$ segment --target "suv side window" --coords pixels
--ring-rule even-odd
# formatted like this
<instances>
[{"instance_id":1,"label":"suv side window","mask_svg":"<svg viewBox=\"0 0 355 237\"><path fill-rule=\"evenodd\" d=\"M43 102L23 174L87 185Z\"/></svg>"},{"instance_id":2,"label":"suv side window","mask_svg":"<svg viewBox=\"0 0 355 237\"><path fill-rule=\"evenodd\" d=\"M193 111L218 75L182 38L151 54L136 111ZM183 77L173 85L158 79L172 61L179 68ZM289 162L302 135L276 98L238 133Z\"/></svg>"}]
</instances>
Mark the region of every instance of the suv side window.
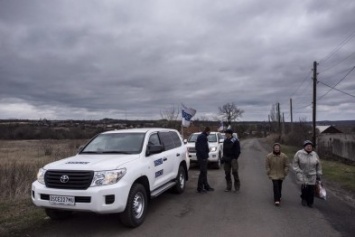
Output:
<instances>
[{"instance_id":1,"label":"suv side window","mask_svg":"<svg viewBox=\"0 0 355 237\"><path fill-rule=\"evenodd\" d=\"M153 134L149 137L148 145L161 145L160 140L157 133Z\"/></svg>"},{"instance_id":2,"label":"suv side window","mask_svg":"<svg viewBox=\"0 0 355 237\"><path fill-rule=\"evenodd\" d=\"M182 144L181 140L179 136L176 132L170 131L172 132L169 132L173 140L175 147L180 147Z\"/></svg>"},{"instance_id":3,"label":"suv side window","mask_svg":"<svg viewBox=\"0 0 355 237\"><path fill-rule=\"evenodd\" d=\"M165 150L169 150L175 148L175 146L174 141L169 132L159 132L159 135L163 144L164 144Z\"/></svg>"}]
</instances>

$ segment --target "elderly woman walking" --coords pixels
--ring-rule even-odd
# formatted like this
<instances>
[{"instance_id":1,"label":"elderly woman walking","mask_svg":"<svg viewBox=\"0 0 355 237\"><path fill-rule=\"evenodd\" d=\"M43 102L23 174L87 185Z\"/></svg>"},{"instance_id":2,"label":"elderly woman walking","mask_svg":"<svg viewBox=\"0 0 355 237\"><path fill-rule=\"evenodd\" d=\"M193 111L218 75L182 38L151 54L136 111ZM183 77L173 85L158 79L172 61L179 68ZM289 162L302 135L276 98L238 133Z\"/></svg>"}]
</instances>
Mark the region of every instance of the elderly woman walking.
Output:
<instances>
[{"instance_id":1,"label":"elderly woman walking","mask_svg":"<svg viewBox=\"0 0 355 237\"><path fill-rule=\"evenodd\" d=\"M296 174L298 184L301 184L301 197L302 201L301 202L303 206L307 206L311 208L313 207L314 199L314 192L316 181L321 179L319 178L322 174L322 170L320 160L317 154L313 149L313 144L310 140L305 140L303 146L304 148L296 152L292 163L292 167Z\"/></svg>"},{"instance_id":2,"label":"elderly woman walking","mask_svg":"<svg viewBox=\"0 0 355 237\"><path fill-rule=\"evenodd\" d=\"M281 199L282 193L282 184L284 179L287 175L289 168L289 163L288 158L285 154L281 152L281 146L278 142L273 145L273 152L269 153L266 158L266 163L265 163L267 175L268 175L269 179L271 179L273 184L274 202L275 205L279 207Z\"/></svg>"}]
</instances>

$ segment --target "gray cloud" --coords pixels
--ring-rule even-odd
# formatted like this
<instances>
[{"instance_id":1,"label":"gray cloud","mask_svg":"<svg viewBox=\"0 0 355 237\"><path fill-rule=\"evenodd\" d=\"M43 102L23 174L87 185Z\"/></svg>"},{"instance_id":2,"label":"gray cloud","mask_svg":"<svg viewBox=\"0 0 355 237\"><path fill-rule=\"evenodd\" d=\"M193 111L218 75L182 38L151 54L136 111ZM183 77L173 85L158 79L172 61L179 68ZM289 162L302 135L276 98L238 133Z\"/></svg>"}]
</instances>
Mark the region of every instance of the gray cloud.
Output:
<instances>
[{"instance_id":1,"label":"gray cloud","mask_svg":"<svg viewBox=\"0 0 355 237\"><path fill-rule=\"evenodd\" d=\"M217 115L218 107L228 102L232 102L245 111L243 120L267 120L272 104L280 102L283 113L289 114L289 101L291 96L294 104L294 118L301 117L311 120L312 84L312 61L319 61L319 80L333 86L355 65L355 19L353 15L355 4L350 0L335 2L330 0L322 1L234 1L153 1L134 2L124 1L48 1L2 0L0 6L0 118L99 119L105 117L151 119L160 118L160 111L183 103L198 110L196 117ZM354 107L355 98L336 91L332 91L319 100L318 119L353 119L355 114ZM336 88L355 96L354 72L347 76ZM330 89L318 83L319 97Z\"/></svg>"}]
</instances>

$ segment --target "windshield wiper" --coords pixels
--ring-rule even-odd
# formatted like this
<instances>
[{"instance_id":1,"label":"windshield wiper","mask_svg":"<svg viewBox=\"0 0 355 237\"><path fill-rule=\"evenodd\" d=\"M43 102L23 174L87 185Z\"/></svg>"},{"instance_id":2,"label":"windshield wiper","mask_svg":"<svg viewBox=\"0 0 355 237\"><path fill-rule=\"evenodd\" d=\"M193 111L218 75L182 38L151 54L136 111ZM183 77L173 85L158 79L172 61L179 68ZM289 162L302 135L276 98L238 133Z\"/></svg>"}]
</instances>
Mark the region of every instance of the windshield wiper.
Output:
<instances>
[{"instance_id":1,"label":"windshield wiper","mask_svg":"<svg viewBox=\"0 0 355 237\"><path fill-rule=\"evenodd\" d=\"M105 153L120 154L132 154L132 152L124 151L103 151L100 153Z\"/></svg>"}]
</instances>

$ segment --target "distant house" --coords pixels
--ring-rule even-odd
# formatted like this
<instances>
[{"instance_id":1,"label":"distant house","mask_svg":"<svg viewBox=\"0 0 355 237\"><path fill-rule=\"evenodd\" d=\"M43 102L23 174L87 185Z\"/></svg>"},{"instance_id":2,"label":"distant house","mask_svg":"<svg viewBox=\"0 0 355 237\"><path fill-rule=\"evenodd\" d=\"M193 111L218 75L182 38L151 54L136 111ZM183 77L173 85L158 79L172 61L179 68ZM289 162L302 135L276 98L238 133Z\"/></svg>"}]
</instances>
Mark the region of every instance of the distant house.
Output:
<instances>
[{"instance_id":1,"label":"distant house","mask_svg":"<svg viewBox=\"0 0 355 237\"><path fill-rule=\"evenodd\" d=\"M319 132L317 136L317 146L318 146L317 150L320 157L338 157L355 162L355 134L344 133L338 129L333 126L318 126L316 127Z\"/></svg>"},{"instance_id":2,"label":"distant house","mask_svg":"<svg viewBox=\"0 0 355 237\"><path fill-rule=\"evenodd\" d=\"M316 126L317 134L317 142L316 142L319 149L320 147L323 152L330 152L334 139L337 135L341 135L342 133L341 131L333 126L329 125L330 126Z\"/></svg>"},{"instance_id":3,"label":"distant house","mask_svg":"<svg viewBox=\"0 0 355 237\"><path fill-rule=\"evenodd\" d=\"M340 133L344 133L335 127L331 125L329 126L316 126L316 128L319 132L319 134L329 134Z\"/></svg>"}]
</instances>

